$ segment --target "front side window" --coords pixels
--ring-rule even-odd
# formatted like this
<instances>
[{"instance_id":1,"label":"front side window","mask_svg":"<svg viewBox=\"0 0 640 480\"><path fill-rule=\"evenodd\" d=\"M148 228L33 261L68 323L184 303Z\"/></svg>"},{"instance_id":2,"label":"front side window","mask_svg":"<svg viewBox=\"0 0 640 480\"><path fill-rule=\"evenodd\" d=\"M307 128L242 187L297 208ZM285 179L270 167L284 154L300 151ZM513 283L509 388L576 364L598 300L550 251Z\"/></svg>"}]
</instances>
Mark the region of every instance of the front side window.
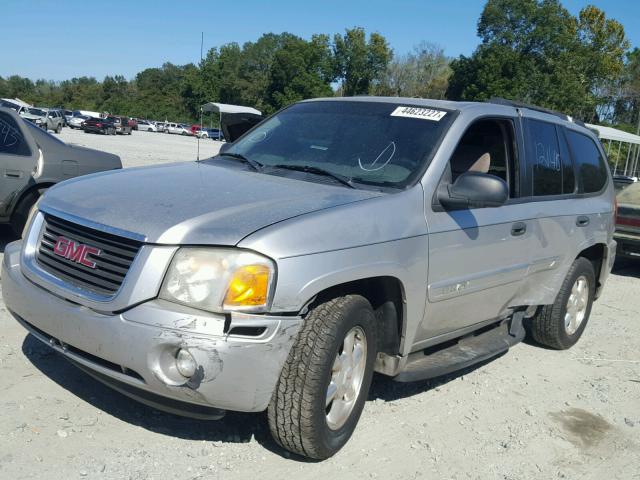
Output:
<instances>
[{"instance_id":1,"label":"front side window","mask_svg":"<svg viewBox=\"0 0 640 480\"><path fill-rule=\"evenodd\" d=\"M505 181L508 185L510 198L519 197L518 165L516 154L517 149L515 145L513 120L504 119L483 119L475 122L465 131L450 160L450 165L452 176L452 181L456 180L461 174L472 171L494 175Z\"/></svg>"},{"instance_id":2,"label":"front side window","mask_svg":"<svg viewBox=\"0 0 640 480\"><path fill-rule=\"evenodd\" d=\"M592 193L599 192L604 186L607 180L607 167L603 157L593 140L586 135L571 130L567 130L567 135L568 143L578 168L578 173L583 189L583 193Z\"/></svg>"},{"instance_id":3,"label":"front side window","mask_svg":"<svg viewBox=\"0 0 640 480\"><path fill-rule=\"evenodd\" d=\"M245 135L230 147L225 153L240 155L264 165L265 172L270 167L312 168L320 169L345 178L356 184L404 188L419 176L454 117L453 112L429 107L410 107L393 103L354 101L316 101L296 104L273 116Z\"/></svg>"},{"instance_id":4,"label":"front side window","mask_svg":"<svg viewBox=\"0 0 640 480\"><path fill-rule=\"evenodd\" d=\"M31 155L31 151L23 134L13 118L5 112L0 112L0 154L7 154L25 156Z\"/></svg>"}]
</instances>

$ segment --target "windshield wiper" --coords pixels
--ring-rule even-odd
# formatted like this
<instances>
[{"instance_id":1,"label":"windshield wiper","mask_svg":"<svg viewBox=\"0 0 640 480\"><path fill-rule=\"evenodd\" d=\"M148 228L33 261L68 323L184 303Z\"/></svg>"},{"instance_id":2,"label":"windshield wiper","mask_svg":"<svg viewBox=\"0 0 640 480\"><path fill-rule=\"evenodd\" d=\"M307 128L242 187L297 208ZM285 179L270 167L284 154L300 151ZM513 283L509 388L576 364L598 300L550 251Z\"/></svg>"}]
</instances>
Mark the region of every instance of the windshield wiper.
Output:
<instances>
[{"instance_id":1,"label":"windshield wiper","mask_svg":"<svg viewBox=\"0 0 640 480\"><path fill-rule=\"evenodd\" d=\"M225 156L233 158L241 161L251 166L254 170L259 171L263 169L263 164L255 160L248 158L243 155L238 153L228 152L225 152L218 155L221 156Z\"/></svg>"},{"instance_id":2,"label":"windshield wiper","mask_svg":"<svg viewBox=\"0 0 640 480\"><path fill-rule=\"evenodd\" d=\"M270 167L310 173L329 177L350 188L356 189L352 182L352 179L342 175L334 173L316 166L300 165L278 164L270 166Z\"/></svg>"}]
</instances>

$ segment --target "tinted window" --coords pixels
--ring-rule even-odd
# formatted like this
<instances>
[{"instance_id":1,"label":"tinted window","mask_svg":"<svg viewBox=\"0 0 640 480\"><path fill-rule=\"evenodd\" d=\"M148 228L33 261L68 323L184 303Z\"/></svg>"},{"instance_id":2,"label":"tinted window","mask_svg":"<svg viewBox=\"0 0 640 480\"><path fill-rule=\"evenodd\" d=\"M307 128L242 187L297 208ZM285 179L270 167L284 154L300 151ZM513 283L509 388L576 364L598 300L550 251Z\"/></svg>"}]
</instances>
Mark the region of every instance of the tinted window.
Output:
<instances>
[{"instance_id":1,"label":"tinted window","mask_svg":"<svg viewBox=\"0 0 640 480\"><path fill-rule=\"evenodd\" d=\"M569 194L574 193L576 189L575 174L573 161L569 151L564 133L562 128L558 127L557 131L560 148L560 153L562 165L563 194Z\"/></svg>"},{"instance_id":2,"label":"tinted window","mask_svg":"<svg viewBox=\"0 0 640 480\"><path fill-rule=\"evenodd\" d=\"M555 125L537 120L529 120L529 137L528 141L529 145L529 163L531 167L533 191L533 196L557 195L562 193L562 165Z\"/></svg>"},{"instance_id":3,"label":"tinted window","mask_svg":"<svg viewBox=\"0 0 640 480\"><path fill-rule=\"evenodd\" d=\"M13 118L9 115L3 112L0 112L0 154L8 154L29 156L31 152L25 139L24 136Z\"/></svg>"},{"instance_id":4,"label":"tinted window","mask_svg":"<svg viewBox=\"0 0 640 480\"><path fill-rule=\"evenodd\" d=\"M607 180L607 167L604 160L599 150L593 140L587 136L568 129L567 137L571 151L578 167L578 174L581 181L584 193L592 193L600 191L604 186Z\"/></svg>"}]
</instances>

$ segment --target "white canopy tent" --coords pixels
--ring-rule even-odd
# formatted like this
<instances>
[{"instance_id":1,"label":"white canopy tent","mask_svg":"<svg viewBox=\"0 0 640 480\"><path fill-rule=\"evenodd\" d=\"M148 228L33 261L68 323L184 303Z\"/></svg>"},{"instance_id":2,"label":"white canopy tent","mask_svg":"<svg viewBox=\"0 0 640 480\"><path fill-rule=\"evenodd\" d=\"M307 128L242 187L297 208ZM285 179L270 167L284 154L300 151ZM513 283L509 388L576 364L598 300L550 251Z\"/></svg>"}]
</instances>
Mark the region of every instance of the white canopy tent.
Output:
<instances>
[{"instance_id":1,"label":"white canopy tent","mask_svg":"<svg viewBox=\"0 0 640 480\"><path fill-rule=\"evenodd\" d=\"M212 113L217 113L219 117L219 126L221 132L222 118L222 114L248 113L258 115L263 115L259 110L249 107L244 106L227 104L213 102L209 102L201 106L201 112Z\"/></svg>"},{"instance_id":2,"label":"white canopy tent","mask_svg":"<svg viewBox=\"0 0 640 480\"><path fill-rule=\"evenodd\" d=\"M640 155L640 136L614 128L605 126L590 124L586 124L586 127L596 132L602 143L608 139L607 156L611 153L612 143L618 142L616 160L614 168L614 175L618 173L618 166L622 144L628 144L625 164L624 169L624 175L634 176L638 176L638 171ZM622 168L619 169L622 173Z\"/></svg>"}]
</instances>

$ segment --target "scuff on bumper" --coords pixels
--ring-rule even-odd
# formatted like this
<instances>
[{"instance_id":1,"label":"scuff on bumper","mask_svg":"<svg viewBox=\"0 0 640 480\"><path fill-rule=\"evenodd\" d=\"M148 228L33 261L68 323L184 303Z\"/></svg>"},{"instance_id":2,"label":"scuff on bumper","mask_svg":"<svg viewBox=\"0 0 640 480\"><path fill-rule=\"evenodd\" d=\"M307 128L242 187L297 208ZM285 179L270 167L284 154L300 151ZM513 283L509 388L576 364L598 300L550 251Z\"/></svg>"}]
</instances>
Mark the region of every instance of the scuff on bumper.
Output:
<instances>
[{"instance_id":1,"label":"scuff on bumper","mask_svg":"<svg viewBox=\"0 0 640 480\"><path fill-rule=\"evenodd\" d=\"M164 398L167 405L179 405L181 408L164 408L172 413L189 414L189 405L193 405L194 413L199 407L250 412L262 411L267 407L284 363L302 322L301 317L235 314L231 315L231 326L256 327L261 334L254 336L237 336L226 334L225 316L182 307L162 300L152 300L120 313L104 314L65 300L35 285L22 274L20 267L20 241L6 246L2 272L3 296L8 309L32 334L108 385L125 394L158 408L164 407L159 402ZM182 377L175 368L175 353L182 348L187 348L198 364L197 374L189 379ZM150 397L154 401L145 401L144 396Z\"/></svg>"}]
</instances>

